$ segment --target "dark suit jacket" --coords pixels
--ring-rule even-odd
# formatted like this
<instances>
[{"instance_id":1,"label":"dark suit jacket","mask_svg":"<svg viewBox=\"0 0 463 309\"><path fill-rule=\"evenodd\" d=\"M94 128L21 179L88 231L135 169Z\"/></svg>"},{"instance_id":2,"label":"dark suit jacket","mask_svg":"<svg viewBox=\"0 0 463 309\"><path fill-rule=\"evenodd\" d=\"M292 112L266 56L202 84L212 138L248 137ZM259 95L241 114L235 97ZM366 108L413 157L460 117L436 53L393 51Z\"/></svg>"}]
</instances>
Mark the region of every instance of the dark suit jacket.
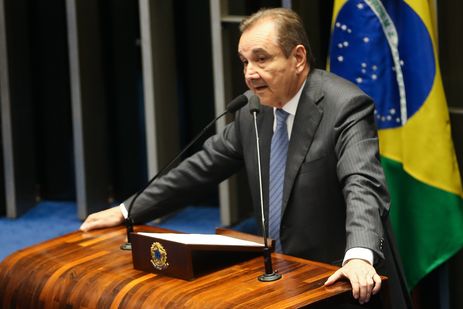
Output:
<instances>
[{"instance_id":1,"label":"dark suit jacket","mask_svg":"<svg viewBox=\"0 0 463 309\"><path fill-rule=\"evenodd\" d=\"M373 250L376 257L383 259L383 231L380 217L388 213L389 201L382 169L379 162L378 142L373 113L374 108L372 100L351 83L324 71L314 69L308 77L300 99L290 139L284 189L281 230L281 240L283 251L287 254L330 263L340 262L346 250L353 247L363 247ZM232 175L245 165L255 206L259 208L259 204L256 146L253 121L247 105L236 113L235 118L223 131L207 140L202 150L184 161L148 188L137 200L131 214L135 222L143 222L170 211L173 207L202 193L208 186L216 184ZM273 121L273 109L263 106L258 116L258 127L260 132L264 193L264 204L267 208L269 155Z\"/></svg>"}]
</instances>

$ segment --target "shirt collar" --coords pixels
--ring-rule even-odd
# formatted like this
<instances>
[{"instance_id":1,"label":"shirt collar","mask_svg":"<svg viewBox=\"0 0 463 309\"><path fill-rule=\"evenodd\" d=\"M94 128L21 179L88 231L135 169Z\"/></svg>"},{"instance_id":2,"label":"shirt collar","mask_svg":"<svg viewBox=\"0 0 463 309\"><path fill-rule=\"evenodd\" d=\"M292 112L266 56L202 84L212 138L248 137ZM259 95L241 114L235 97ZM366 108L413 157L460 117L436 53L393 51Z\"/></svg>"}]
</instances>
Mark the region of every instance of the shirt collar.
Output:
<instances>
[{"instance_id":1,"label":"shirt collar","mask_svg":"<svg viewBox=\"0 0 463 309\"><path fill-rule=\"evenodd\" d=\"M302 93L302 91L305 85L306 81L304 81L304 82L298 91L287 103L283 105L282 109L288 113L293 116L295 116L297 109L300 97Z\"/></svg>"}]
</instances>

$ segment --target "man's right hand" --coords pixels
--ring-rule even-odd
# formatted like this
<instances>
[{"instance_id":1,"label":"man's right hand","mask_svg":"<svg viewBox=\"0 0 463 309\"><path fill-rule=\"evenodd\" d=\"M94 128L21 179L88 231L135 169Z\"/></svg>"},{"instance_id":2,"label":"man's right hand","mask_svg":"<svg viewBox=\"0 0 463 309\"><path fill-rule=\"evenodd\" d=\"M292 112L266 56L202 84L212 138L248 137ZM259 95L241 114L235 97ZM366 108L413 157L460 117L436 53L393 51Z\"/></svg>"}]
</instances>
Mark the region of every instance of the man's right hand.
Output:
<instances>
[{"instance_id":1,"label":"man's right hand","mask_svg":"<svg viewBox=\"0 0 463 309\"><path fill-rule=\"evenodd\" d=\"M123 223L125 220L118 205L115 207L111 208L98 212L92 214L87 217L80 227L80 231L86 232L91 230L96 229L111 227L119 225Z\"/></svg>"}]
</instances>

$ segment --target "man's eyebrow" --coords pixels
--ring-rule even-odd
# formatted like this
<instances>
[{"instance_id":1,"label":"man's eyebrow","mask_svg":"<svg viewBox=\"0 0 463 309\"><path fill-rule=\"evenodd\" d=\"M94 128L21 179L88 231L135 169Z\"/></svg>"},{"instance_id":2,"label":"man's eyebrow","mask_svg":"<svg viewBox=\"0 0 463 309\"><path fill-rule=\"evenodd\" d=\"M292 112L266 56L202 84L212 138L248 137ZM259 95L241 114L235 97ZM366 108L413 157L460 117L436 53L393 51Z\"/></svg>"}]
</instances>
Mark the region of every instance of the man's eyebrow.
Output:
<instances>
[{"instance_id":1,"label":"man's eyebrow","mask_svg":"<svg viewBox=\"0 0 463 309\"><path fill-rule=\"evenodd\" d=\"M269 54L268 53L265 49L261 48L256 48L252 50L253 55L254 54L261 53Z\"/></svg>"},{"instance_id":2,"label":"man's eyebrow","mask_svg":"<svg viewBox=\"0 0 463 309\"><path fill-rule=\"evenodd\" d=\"M270 54L263 48L256 48L252 50L252 54L260 54L264 53L265 54ZM241 58L245 58L239 50L238 52L238 56Z\"/></svg>"}]
</instances>

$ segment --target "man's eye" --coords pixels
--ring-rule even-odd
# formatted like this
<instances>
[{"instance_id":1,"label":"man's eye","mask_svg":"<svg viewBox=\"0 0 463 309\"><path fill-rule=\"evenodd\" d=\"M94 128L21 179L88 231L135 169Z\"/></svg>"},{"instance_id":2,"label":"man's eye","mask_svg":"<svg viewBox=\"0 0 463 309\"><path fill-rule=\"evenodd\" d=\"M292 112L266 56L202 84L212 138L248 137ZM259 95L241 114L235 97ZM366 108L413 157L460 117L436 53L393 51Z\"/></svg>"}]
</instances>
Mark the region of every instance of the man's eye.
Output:
<instances>
[{"instance_id":1,"label":"man's eye","mask_svg":"<svg viewBox=\"0 0 463 309\"><path fill-rule=\"evenodd\" d=\"M265 62L267 58L263 56L259 57L257 59L259 63L261 63Z\"/></svg>"}]
</instances>

